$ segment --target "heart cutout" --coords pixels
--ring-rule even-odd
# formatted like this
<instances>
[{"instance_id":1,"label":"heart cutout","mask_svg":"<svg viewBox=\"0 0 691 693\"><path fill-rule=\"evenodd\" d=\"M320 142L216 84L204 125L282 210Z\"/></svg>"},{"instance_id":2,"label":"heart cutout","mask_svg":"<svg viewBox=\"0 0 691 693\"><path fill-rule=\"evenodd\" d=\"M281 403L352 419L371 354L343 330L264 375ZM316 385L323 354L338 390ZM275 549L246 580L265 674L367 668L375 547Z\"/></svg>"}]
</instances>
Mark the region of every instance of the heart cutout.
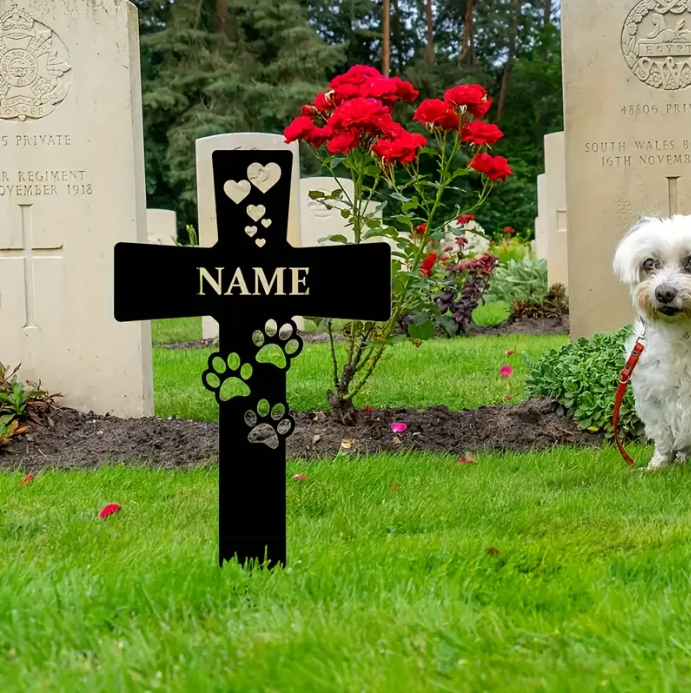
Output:
<instances>
[{"instance_id":1,"label":"heart cutout","mask_svg":"<svg viewBox=\"0 0 691 693\"><path fill-rule=\"evenodd\" d=\"M256 234L258 230L256 226L246 226L245 229L246 234L251 238L252 237Z\"/></svg>"},{"instance_id":2,"label":"heart cutout","mask_svg":"<svg viewBox=\"0 0 691 693\"><path fill-rule=\"evenodd\" d=\"M264 227L268 229L271 225L272 224L272 220L270 219L262 219L262 221L261 222Z\"/></svg>"},{"instance_id":3,"label":"heart cutout","mask_svg":"<svg viewBox=\"0 0 691 693\"><path fill-rule=\"evenodd\" d=\"M258 163L253 163L248 168L247 174L251 183L263 193L267 192L280 180L282 173L280 166L275 163L270 163L264 166Z\"/></svg>"},{"instance_id":4,"label":"heart cutout","mask_svg":"<svg viewBox=\"0 0 691 693\"><path fill-rule=\"evenodd\" d=\"M260 238L259 238L255 240L256 245L260 248L264 247L264 246L266 243L266 239Z\"/></svg>"},{"instance_id":5,"label":"heart cutout","mask_svg":"<svg viewBox=\"0 0 691 693\"><path fill-rule=\"evenodd\" d=\"M254 206L256 205L249 205L247 208L247 214L253 221L258 222L264 216L266 212L266 208L262 205Z\"/></svg>"},{"instance_id":6,"label":"heart cutout","mask_svg":"<svg viewBox=\"0 0 691 693\"><path fill-rule=\"evenodd\" d=\"M251 185L249 181L245 180L238 182L229 179L224 186L224 192L232 201L238 204L244 200L251 192Z\"/></svg>"}]
</instances>

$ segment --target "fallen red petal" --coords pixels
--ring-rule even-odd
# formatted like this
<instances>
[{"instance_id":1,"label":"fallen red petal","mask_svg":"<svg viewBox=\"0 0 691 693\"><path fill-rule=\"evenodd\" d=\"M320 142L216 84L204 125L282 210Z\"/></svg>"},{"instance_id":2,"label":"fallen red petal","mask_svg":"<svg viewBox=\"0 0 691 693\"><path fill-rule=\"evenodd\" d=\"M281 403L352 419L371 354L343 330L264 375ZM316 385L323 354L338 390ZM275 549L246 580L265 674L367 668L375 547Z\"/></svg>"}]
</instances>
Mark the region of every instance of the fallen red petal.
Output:
<instances>
[{"instance_id":1,"label":"fallen red petal","mask_svg":"<svg viewBox=\"0 0 691 693\"><path fill-rule=\"evenodd\" d=\"M395 433L403 433L406 431L408 427L406 423L400 422L394 422L390 424L390 426L391 430Z\"/></svg>"},{"instance_id":2,"label":"fallen red petal","mask_svg":"<svg viewBox=\"0 0 691 693\"><path fill-rule=\"evenodd\" d=\"M19 487L22 487L27 485L33 482L35 479L34 475L31 474L27 474L19 483Z\"/></svg>"},{"instance_id":3,"label":"fallen red petal","mask_svg":"<svg viewBox=\"0 0 691 693\"><path fill-rule=\"evenodd\" d=\"M108 504L101 510L98 516L101 520L107 517L120 511L121 510L121 506L117 504Z\"/></svg>"},{"instance_id":4,"label":"fallen red petal","mask_svg":"<svg viewBox=\"0 0 691 693\"><path fill-rule=\"evenodd\" d=\"M474 464L476 463L476 459L472 457L471 457L461 456L463 457L459 457L458 463L462 465L469 464Z\"/></svg>"},{"instance_id":5,"label":"fallen red petal","mask_svg":"<svg viewBox=\"0 0 691 693\"><path fill-rule=\"evenodd\" d=\"M297 474L292 478L297 482L303 482L308 481L309 477L307 475L303 474Z\"/></svg>"}]
</instances>

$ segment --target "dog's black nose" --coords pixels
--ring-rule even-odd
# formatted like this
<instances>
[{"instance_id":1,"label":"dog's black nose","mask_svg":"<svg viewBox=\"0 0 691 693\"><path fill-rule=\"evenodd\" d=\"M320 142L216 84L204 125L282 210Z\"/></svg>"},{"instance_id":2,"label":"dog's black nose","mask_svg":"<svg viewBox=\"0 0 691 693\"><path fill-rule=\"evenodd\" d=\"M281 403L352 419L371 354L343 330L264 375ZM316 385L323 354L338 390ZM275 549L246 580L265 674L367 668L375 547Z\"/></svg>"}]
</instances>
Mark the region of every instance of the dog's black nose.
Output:
<instances>
[{"instance_id":1,"label":"dog's black nose","mask_svg":"<svg viewBox=\"0 0 691 693\"><path fill-rule=\"evenodd\" d=\"M677 293L675 289L671 286L667 284L662 284L656 288L655 292L655 296L658 301L662 304L668 304L672 302L676 297Z\"/></svg>"}]
</instances>

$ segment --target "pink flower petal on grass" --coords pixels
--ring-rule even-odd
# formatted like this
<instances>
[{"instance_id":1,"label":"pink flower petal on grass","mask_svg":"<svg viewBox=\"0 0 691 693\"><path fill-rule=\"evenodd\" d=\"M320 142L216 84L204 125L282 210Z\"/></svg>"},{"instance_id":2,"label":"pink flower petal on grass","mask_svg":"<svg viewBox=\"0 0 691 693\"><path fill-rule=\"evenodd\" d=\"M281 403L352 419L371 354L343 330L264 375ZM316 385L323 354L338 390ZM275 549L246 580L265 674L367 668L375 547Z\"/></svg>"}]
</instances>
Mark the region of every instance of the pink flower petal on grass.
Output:
<instances>
[{"instance_id":1,"label":"pink flower petal on grass","mask_svg":"<svg viewBox=\"0 0 691 693\"><path fill-rule=\"evenodd\" d=\"M19 482L19 487L22 487L27 485L33 482L35 479L34 475L29 473Z\"/></svg>"},{"instance_id":2,"label":"pink flower petal on grass","mask_svg":"<svg viewBox=\"0 0 691 693\"><path fill-rule=\"evenodd\" d=\"M476 459L472 457L465 456L461 456L458 460L458 463L462 465L472 464L476 464Z\"/></svg>"},{"instance_id":3,"label":"pink flower petal on grass","mask_svg":"<svg viewBox=\"0 0 691 693\"><path fill-rule=\"evenodd\" d=\"M509 365L503 365L500 369L500 376L504 378L508 378L512 377L513 373L513 368Z\"/></svg>"},{"instance_id":4,"label":"pink flower petal on grass","mask_svg":"<svg viewBox=\"0 0 691 693\"><path fill-rule=\"evenodd\" d=\"M98 515L99 519L104 519L109 516L118 512L121 510L121 506L117 504L108 504L100 511Z\"/></svg>"},{"instance_id":5,"label":"pink flower petal on grass","mask_svg":"<svg viewBox=\"0 0 691 693\"><path fill-rule=\"evenodd\" d=\"M402 422L394 422L390 424L390 427L393 432L398 434L403 433L407 430L408 427L406 423Z\"/></svg>"},{"instance_id":6,"label":"pink flower petal on grass","mask_svg":"<svg viewBox=\"0 0 691 693\"><path fill-rule=\"evenodd\" d=\"M515 351L512 349L510 349L506 351L505 354L506 357L510 357L514 355Z\"/></svg>"},{"instance_id":7,"label":"pink flower petal on grass","mask_svg":"<svg viewBox=\"0 0 691 693\"><path fill-rule=\"evenodd\" d=\"M308 481L309 477L307 475L303 474L297 474L292 478L297 482L303 482Z\"/></svg>"}]
</instances>

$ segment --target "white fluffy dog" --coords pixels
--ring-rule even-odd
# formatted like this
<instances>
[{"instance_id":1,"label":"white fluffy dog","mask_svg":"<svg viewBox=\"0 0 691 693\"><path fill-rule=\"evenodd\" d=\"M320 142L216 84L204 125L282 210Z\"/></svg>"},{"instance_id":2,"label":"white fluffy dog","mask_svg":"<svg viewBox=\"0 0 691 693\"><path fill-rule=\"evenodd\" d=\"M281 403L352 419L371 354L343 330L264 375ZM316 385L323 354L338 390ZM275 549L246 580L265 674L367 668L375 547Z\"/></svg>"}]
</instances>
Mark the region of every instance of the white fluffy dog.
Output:
<instances>
[{"instance_id":1,"label":"white fluffy dog","mask_svg":"<svg viewBox=\"0 0 691 693\"><path fill-rule=\"evenodd\" d=\"M691 453L691 216L677 216L670 219L646 218L633 227L620 243L614 261L614 269L619 278L630 286L634 305L638 315L633 334L627 346L627 358L637 338L644 335L645 349L631 380L638 414L645 426L646 435L655 442L655 452L648 469L658 469L684 459Z\"/></svg>"}]
</instances>

